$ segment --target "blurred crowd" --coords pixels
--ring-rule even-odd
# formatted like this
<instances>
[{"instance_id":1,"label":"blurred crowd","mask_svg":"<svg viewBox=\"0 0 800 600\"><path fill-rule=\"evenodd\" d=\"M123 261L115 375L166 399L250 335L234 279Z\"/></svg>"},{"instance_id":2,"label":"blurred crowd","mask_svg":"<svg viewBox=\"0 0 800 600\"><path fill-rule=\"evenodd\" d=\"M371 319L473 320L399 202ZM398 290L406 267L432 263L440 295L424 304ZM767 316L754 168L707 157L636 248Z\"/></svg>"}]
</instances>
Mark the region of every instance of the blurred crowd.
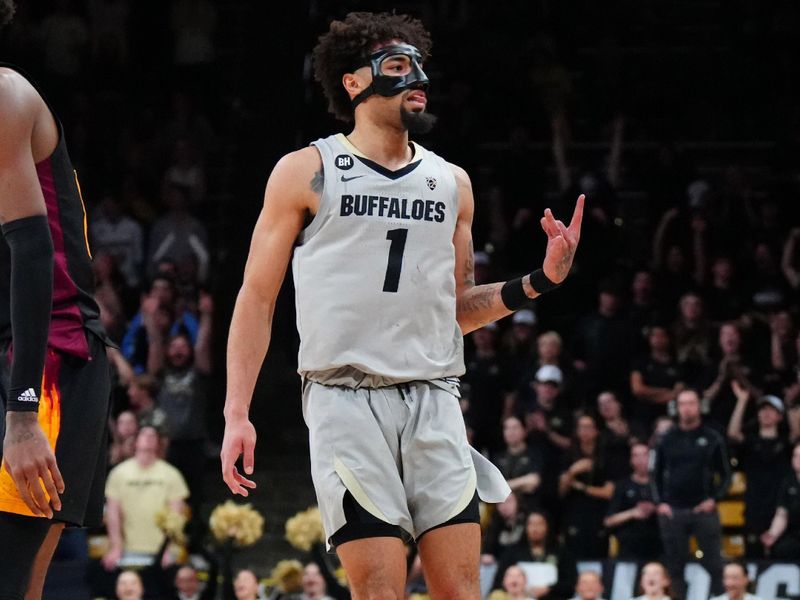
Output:
<instances>
[{"instance_id":1,"label":"blurred crowd","mask_svg":"<svg viewBox=\"0 0 800 600\"><path fill-rule=\"evenodd\" d=\"M441 120L424 144L469 170L476 191L475 274L478 285L518 275L539 265L545 248L537 219L547 205L561 218L570 214L578 193L587 194L587 215L573 274L563 286L512 317L468 335L462 391L465 423L474 446L497 463L515 493L486 517L481 561L494 586L513 598L601 598L602 582L576 565L609 557L650 563L641 572L642 593L651 598L683 595L681 568L697 545L716 593L741 588L748 575L735 564L723 567L721 555L800 561L800 255L800 112L796 106L798 50L793 38L800 13L792 2L675 3L506 2L487 5L456 0L402 4L433 30L431 108ZM2 58L19 65L41 83L65 126L67 141L88 202L90 239L103 322L119 349L111 350L115 381L107 513L108 544L98 567L116 580L121 569L161 565L161 586L182 599L202 599L194 567L177 568L183 559L156 522L157 514L189 516L187 547L203 573L214 566L203 553L202 502L209 442L208 408L219 381L214 366L215 315L234 292L218 293L222 246L253 225L234 209L220 215L215 177L221 153L222 124L234 108L222 99L239 93L239 115L248 115L266 156L293 149L274 146L272 131L287 127L301 144L341 127L330 120L302 59L332 17L379 3L312 0L303 5L305 44L295 57L287 49L272 68L295 72L300 84L282 102L303 105L304 118L292 124L265 114L246 90L264 79L271 57L236 90L219 91L221 11L237 5L241 13L279 18L279 10L256 2L218 3L207 0L41 0L18 2L17 18L0 39ZM231 579L237 599L258 598L258 577L249 569ZM327 569L309 564L304 599L323 599ZM116 583L117 598L142 598L141 576L125 569ZM743 507L735 545L721 507L732 499ZM294 330L276 329L275 347L295 348ZM238 168L243 176L261 165L262 157L244 156ZM719 140L750 140L732 150Z\"/></svg>"}]
</instances>

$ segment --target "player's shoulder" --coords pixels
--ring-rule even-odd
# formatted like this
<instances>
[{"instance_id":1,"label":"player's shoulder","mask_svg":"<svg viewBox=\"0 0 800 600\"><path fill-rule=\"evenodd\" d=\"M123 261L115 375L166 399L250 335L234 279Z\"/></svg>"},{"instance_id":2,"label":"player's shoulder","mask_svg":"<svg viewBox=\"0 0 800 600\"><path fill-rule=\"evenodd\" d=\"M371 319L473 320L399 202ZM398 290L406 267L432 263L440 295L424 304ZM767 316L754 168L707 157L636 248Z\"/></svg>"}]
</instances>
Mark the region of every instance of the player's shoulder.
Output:
<instances>
[{"instance_id":1,"label":"player's shoulder","mask_svg":"<svg viewBox=\"0 0 800 600\"><path fill-rule=\"evenodd\" d=\"M276 163L273 172L285 173L290 175L307 172L315 172L321 168L322 164L322 160L319 152L315 146L308 146L286 154Z\"/></svg>"},{"instance_id":2,"label":"player's shoulder","mask_svg":"<svg viewBox=\"0 0 800 600\"><path fill-rule=\"evenodd\" d=\"M32 121L41 105L41 100L37 91L28 80L15 70L5 67L0 67L0 127L7 127L19 124L19 120L27 118Z\"/></svg>"},{"instance_id":3,"label":"player's shoulder","mask_svg":"<svg viewBox=\"0 0 800 600\"><path fill-rule=\"evenodd\" d=\"M459 166L453 163L445 161L447 166L449 167L453 174L455 178L456 184L460 187L464 186L471 187L471 181L468 174L466 170Z\"/></svg>"},{"instance_id":4,"label":"player's shoulder","mask_svg":"<svg viewBox=\"0 0 800 600\"><path fill-rule=\"evenodd\" d=\"M270 185L279 187L284 192L308 189L309 183L322 168L322 161L319 153L316 148L310 146L289 153L280 158L275 165L270 176Z\"/></svg>"}]
</instances>

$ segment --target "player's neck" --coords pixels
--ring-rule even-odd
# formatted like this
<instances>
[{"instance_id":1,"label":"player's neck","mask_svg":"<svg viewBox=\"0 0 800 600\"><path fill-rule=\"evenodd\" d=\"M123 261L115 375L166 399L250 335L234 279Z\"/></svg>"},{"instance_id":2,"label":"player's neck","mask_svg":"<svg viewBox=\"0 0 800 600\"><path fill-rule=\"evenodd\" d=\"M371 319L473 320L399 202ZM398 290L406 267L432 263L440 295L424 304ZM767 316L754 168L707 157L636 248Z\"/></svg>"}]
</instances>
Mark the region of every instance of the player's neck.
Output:
<instances>
[{"instance_id":1,"label":"player's neck","mask_svg":"<svg viewBox=\"0 0 800 600\"><path fill-rule=\"evenodd\" d=\"M362 153L371 160L391 170L396 170L405 166L411 161L413 153L409 145L408 131L401 128L388 127L384 124L380 124L367 118L362 118L357 122L352 132L347 135L348 140Z\"/></svg>"}]
</instances>

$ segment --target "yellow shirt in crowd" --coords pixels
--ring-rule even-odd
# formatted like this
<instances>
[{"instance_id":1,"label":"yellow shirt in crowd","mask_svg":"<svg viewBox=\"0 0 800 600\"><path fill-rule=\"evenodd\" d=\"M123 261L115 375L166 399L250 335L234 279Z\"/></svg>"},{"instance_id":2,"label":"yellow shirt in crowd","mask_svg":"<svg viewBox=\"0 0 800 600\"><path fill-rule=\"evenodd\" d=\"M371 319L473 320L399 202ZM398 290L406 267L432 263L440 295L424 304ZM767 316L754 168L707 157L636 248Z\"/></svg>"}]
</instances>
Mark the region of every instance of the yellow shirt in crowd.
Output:
<instances>
[{"instance_id":1,"label":"yellow shirt in crowd","mask_svg":"<svg viewBox=\"0 0 800 600\"><path fill-rule=\"evenodd\" d=\"M105 493L107 498L116 500L121 504L124 547L125 552L132 552L153 554L158 552L164 540L164 535L155 522L155 515L171 502L189 497L189 491L184 479L178 470L164 460L158 460L149 467L141 467L135 458L131 458L121 463L111 470L107 480Z\"/></svg>"}]
</instances>

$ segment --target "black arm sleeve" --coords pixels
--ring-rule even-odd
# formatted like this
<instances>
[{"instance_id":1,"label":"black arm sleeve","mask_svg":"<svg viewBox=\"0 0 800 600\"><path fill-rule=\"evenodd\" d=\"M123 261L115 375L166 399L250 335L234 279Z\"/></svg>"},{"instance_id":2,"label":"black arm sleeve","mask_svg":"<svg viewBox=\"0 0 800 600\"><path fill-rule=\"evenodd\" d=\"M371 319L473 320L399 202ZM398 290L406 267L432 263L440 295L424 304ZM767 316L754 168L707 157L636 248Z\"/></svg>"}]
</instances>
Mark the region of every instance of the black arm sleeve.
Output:
<instances>
[{"instance_id":1,"label":"black arm sleeve","mask_svg":"<svg viewBox=\"0 0 800 600\"><path fill-rule=\"evenodd\" d=\"M13 354L6 411L38 411L38 402L41 388L52 309L53 267L54 250L47 217L42 215L22 218L3 224L2 230L9 247L11 267L10 305Z\"/></svg>"}]
</instances>

